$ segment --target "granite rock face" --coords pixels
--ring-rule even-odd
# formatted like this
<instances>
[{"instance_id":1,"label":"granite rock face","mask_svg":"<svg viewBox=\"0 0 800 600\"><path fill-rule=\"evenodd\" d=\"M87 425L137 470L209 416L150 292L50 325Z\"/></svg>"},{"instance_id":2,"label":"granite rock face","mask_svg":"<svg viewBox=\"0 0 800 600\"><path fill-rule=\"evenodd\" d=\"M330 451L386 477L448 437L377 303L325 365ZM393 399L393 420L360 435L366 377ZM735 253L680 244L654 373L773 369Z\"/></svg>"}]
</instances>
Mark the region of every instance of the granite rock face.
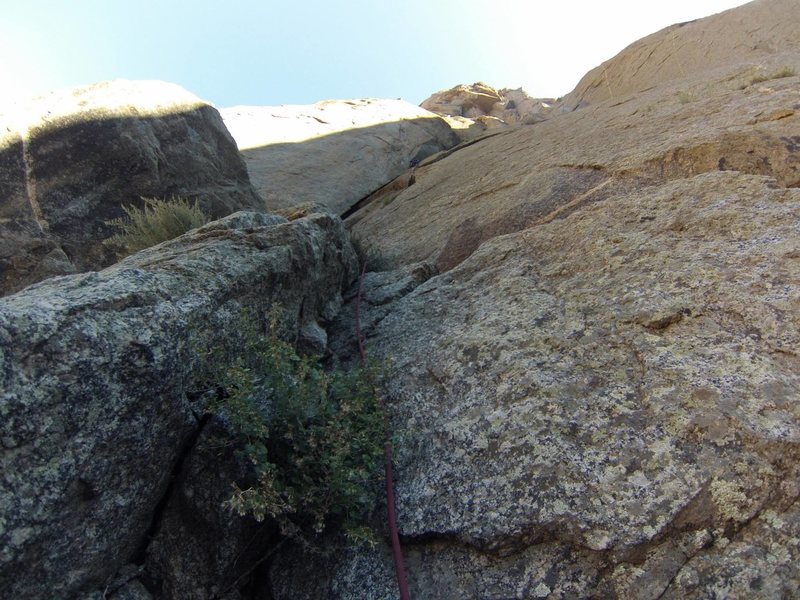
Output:
<instances>
[{"instance_id":1,"label":"granite rock face","mask_svg":"<svg viewBox=\"0 0 800 600\"><path fill-rule=\"evenodd\" d=\"M422 107L434 112L457 116L474 117L485 115L490 113L496 105L502 102L502 98L496 89L481 82L470 85L459 85L445 91L437 92L421 103Z\"/></svg>"},{"instance_id":2,"label":"granite rock face","mask_svg":"<svg viewBox=\"0 0 800 600\"><path fill-rule=\"evenodd\" d=\"M242 448L242 443L233 436L226 420L215 415L204 425L185 456L161 514L158 527L146 549L143 572L140 579L147 582L157 598L164 600L236 598L240 588L249 582L249 574L281 539L276 525L268 520L262 523L236 515L226 503L232 495L232 483L254 482L256 477L251 465L236 452Z\"/></svg>"},{"instance_id":3,"label":"granite rock face","mask_svg":"<svg viewBox=\"0 0 800 600\"><path fill-rule=\"evenodd\" d=\"M708 172L729 171L774 177L779 186L794 187L800 183L800 99L797 94L798 76L781 77L753 84L750 65L735 63L711 73L677 81L623 98L560 114L536 125L503 131L481 139L437 161L423 163L415 172L415 185L396 194L389 200L370 203L348 217L356 236L371 240L375 247L396 257L401 263L434 262L442 271L454 267L489 239L567 216L572 211L615 194ZM784 53L770 69L777 73L780 64L796 64L800 74L800 51L792 59Z\"/></svg>"},{"instance_id":4,"label":"granite rock face","mask_svg":"<svg viewBox=\"0 0 800 600\"><path fill-rule=\"evenodd\" d=\"M293 221L260 213L239 213L132 256L103 271L53 278L0 300L0 538L0 595L4 598L71 598L114 583L117 570L127 563L141 564L167 546L176 553L149 570L148 587L164 598L211 598L214 585L229 585L245 568L247 524L233 518L218 519L229 488L223 494L221 480L238 467L203 453L203 439L220 424L203 419L204 405L191 394L198 364L197 343L223 347L231 358L241 351L236 341L243 309L262 316L275 303L283 307L286 331L298 338L310 329L318 329L334 317L341 301L341 291L356 275L355 255L340 220L327 214L315 214ZM174 505L186 506L190 488L195 491L193 509L174 514ZM135 590L141 586L134 582L119 588ZM197 549L198 539L214 542ZM154 535L159 544L147 548Z\"/></svg>"},{"instance_id":5,"label":"granite rock face","mask_svg":"<svg viewBox=\"0 0 800 600\"><path fill-rule=\"evenodd\" d=\"M445 121L436 115L400 100L368 100L326 101L308 106L251 107L245 106L222 109L222 114L245 159L251 180L270 210L281 209L306 202L321 203L337 214L343 214L360 200L406 171L414 164L438 152L455 146L459 140Z\"/></svg>"},{"instance_id":6,"label":"granite rock face","mask_svg":"<svg viewBox=\"0 0 800 600\"><path fill-rule=\"evenodd\" d=\"M614 92L604 97L599 85L580 86L570 98L575 111L554 113L533 126L503 130L427 157L426 142L400 153L402 170L368 190L347 219L354 234L398 264L396 270L365 275L361 322L370 356L388 366L383 391L393 432L398 518L413 598L438 600L794 598L800 594L800 114L797 4L781 0L758 0L740 9L654 34L604 65ZM286 203L305 202L282 217L249 212L232 215L96 273L53 278L0 301L0 597L93 600L225 599L393 600L398 597L388 545L329 548L321 554L277 542L274 528L231 516L224 506L230 482L246 476L247 465L218 449L227 423L204 412L204 398L193 393L198 338L237 356L243 307L261 315L276 301L286 309L285 330L302 348L329 355L331 365L347 366L358 360L354 336L355 256L341 220L314 210L313 201L331 206L355 176L333 151L330 164L307 153L356 132L349 123L347 132L263 147L287 162L306 152L309 165L285 181ZM389 149L408 122L394 120L392 137L376 139ZM42 245L39 253L58 266L61 246ZM26 200L16 179L2 183ZM18 169L21 158L4 153L2 160ZM356 111L358 105L332 104L333 111ZM685 73L672 74L671 64L691 65ZM423 158L410 173L402 162Z\"/></svg>"},{"instance_id":7,"label":"granite rock face","mask_svg":"<svg viewBox=\"0 0 800 600\"><path fill-rule=\"evenodd\" d=\"M637 41L612 58L587 73L572 92L564 98L565 106L577 106L624 98L668 82L693 78L718 68L725 69L733 63L747 64L750 78L766 77L790 64L800 71L795 54L800 48L797 29L800 18L800 5L793 0L755 0L744 5L707 18L673 25Z\"/></svg>"},{"instance_id":8,"label":"granite rock face","mask_svg":"<svg viewBox=\"0 0 800 600\"><path fill-rule=\"evenodd\" d=\"M415 185L366 205L349 218L355 233L398 261L404 270L370 277L362 310L368 352L392 365L385 390L396 440L398 515L413 596L435 600L533 598L786 598L799 596L800 401L800 107L796 77L780 65L798 66L798 54L789 43L764 60L771 78L754 82L750 46L729 52L725 63L693 61L692 73L604 99L530 127L501 132L418 167ZM388 547L368 551L354 547L317 561L292 548L277 559L270 572L274 598L397 599ZM741 39L754 23L764 40L800 39L800 19L783 20L797 5L765 0L683 27L688 43L699 30ZM345 307L331 329L331 346L343 363L353 359L351 308Z\"/></svg>"},{"instance_id":9,"label":"granite rock face","mask_svg":"<svg viewBox=\"0 0 800 600\"><path fill-rule=\"evenodd\" d=\"M0 114L0 294L8 294L49 276L104 268L115 261L114 251L101 243L116 232L105 221L123 216L122 206L142 204L141 196L162 198L185 197L196 201L211 216L219 218L242 208L260 208L262 203L249 183L246 168L217 110L177 86L161 82L119 80L50 94Z\"/></svg>"},{"instance_id":10,"label":"granite rock face","mask_svg":"<svg viewBox=\"0 0 800 600\"><path fill-rule=\"evenodd\" d=\"M800 591L796 504L800 490L798 406L800 395L800 262L800 192L781 188L768 178L725 172L705 174L601 200L563 219L489 241L456 268L428 280L387 305L373 292L367 299L367 345L374 358L393 360L387 393L398 438L397 461L398 516L409 553L409 575L417 596L428 598L587 597L655 598L663 597L791 597ZM341 598L393 598L391 561L355 551L326 567L332 578L314 585ZM322 568L295 557L280 560L272 576L277 590L288 590Z\"/></svg>"}]
</instances>

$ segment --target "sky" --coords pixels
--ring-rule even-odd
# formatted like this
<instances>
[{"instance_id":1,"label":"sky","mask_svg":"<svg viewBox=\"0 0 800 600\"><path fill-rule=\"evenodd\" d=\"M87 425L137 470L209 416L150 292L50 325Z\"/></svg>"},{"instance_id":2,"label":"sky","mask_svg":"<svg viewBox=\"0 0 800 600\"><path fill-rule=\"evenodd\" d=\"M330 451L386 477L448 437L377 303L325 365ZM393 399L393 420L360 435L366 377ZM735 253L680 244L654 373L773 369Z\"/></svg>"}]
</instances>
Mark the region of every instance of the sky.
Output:
<instances>
[{"instance_id":1,"label":"sky","mask_svg":"<svg viewBox=\"0 0 800 600\"><path fill-rule=\"evenodd\" d=\"M585 73L638 39L674 23L688 21L747 3L743 0L504 0L494 3L484 0L237 0L214 2L203 0L0 0L0 105L57 89L112 79L157 79L176 83L216 106L306 104L321 100L374 97L400 98L417 104L435 92L462 83L482 81L496 88L523 88L534 97L559 97L570 91Z\"/></svg>"}]
</instances>

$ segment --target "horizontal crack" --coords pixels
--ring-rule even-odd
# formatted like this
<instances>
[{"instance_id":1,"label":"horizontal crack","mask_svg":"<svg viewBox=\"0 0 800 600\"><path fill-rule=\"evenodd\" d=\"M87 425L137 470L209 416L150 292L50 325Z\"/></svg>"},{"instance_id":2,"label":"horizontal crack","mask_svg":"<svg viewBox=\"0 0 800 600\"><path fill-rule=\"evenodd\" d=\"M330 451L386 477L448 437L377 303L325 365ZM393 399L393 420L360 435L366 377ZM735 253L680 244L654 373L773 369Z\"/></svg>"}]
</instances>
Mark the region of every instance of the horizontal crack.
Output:
<instances>
[{"instance_id":1,"label":"horizontal crack","mask_svg":"<svg viewBox=\"0 0 800 600\"><path fill-rule=\"evenodd\" d=\"M548 223L560 217L574 212L579 206L593 195L609 185L614 181L614 177L609 178L580 195L541 218L530 223L527 227L533 227Z\"/></svg>"},{"instance_id":2,"label":"horizontal crack","mask_svg":"<svg viewBox=\"0 0 800 600\"><path fill-rule=\"evenodd\" d=\"M560 168L565 168L581 170L591 170L600 171L608 169L605 165L594 163L564 163L554 165L555 167Z\"/></svg>"}]
</instances>

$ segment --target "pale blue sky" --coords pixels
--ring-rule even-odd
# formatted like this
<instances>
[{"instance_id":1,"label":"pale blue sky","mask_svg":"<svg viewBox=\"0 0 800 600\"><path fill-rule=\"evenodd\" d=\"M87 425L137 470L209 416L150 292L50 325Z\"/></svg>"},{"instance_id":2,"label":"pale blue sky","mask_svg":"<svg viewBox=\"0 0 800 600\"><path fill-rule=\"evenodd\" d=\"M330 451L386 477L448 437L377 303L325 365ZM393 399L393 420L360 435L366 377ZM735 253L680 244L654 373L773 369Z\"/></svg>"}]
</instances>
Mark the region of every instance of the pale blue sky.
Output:
<instances>
[{"instance_id":1,"label":"pale blue sky","mask_svg":"<svg viewBox=\"0 0 800 600\"><path fill-rule=\"evenodd\" d=\"M471 0L327 0L230 0L226 2L150 0L0 0L0 104L13 97L41 94L51 90L115 78L160 79L176 83L216 105L308 103L330 98L399 97L417 104L437 90L480 80L496 87L523 87L534 96L561 96L572 89L584 73L635 40L675 22L694 19L746 3L742 0L597 1Z\"/></svg>"}]
</instances>

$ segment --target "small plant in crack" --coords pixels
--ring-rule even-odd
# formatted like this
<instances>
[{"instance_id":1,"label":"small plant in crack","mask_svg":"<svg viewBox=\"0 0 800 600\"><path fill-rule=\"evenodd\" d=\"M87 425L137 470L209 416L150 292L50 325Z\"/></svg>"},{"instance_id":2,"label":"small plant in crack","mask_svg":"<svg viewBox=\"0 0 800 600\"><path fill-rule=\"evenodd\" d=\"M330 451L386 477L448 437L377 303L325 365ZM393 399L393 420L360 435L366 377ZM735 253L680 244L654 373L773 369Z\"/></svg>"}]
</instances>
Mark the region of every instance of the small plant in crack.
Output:
<instances>
[{"instance_id":1,"label":"small plant in crack","mask_svg":"<svg viewBox=\"0 0 800 600\"><path fill-rule=\"evenodd\" d=\"M748 81L750 82L740 86L740 89L745 89L750 86L772 80L796 76L796 70L792 67L787 65L776 71L770 74L760 74L753 77Z\"/></svg>"},{"instance_id":2,"label":"small plant in crack","mask_svg":"<svg viewBox=\"0 0 800 600\"><path fill-rule=\"evenodd\" d=\"M134 206L124 206L123 210L127 216L107 221L107 224L118 228L119 232L106 240L105 244L116 249L120 257L126 256L168 240L173 239L208 222L209 218L199 207L197 203L190 204L188 200L183 198L174 198L170 200L164 200L153 198L142 198L143 204L141 208Z\"/></svg>"},{"instance_id":3,"label":"small plant in crack","mask_svg":"<svg viewBox=\"0 0 800 600\"><path fill-rule=\"evenodd\" d=\"M340 530L351 540L372 542L375 536L366 523L377 502L383 451L384 412L371 383L377 374L373 368L326 372L315 357L298 356L292 345L278 336L279 311L273 310L266 331L260 332L252 315L243 316L243 348L240 359L214 370L205 385L216 390L217 399L212 402L212 410L225 419L234 435L240 456L251 465L255 476L250 485L234 483L228 504L238 515L250 515L260 522L268 517L276 520L284 534L312 546L317 535ZM206 365L219 364L218 357L207 351L202 362Z\"/></svg>"}]
</instances>

